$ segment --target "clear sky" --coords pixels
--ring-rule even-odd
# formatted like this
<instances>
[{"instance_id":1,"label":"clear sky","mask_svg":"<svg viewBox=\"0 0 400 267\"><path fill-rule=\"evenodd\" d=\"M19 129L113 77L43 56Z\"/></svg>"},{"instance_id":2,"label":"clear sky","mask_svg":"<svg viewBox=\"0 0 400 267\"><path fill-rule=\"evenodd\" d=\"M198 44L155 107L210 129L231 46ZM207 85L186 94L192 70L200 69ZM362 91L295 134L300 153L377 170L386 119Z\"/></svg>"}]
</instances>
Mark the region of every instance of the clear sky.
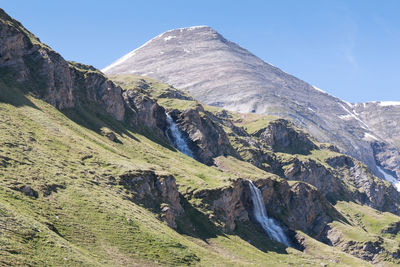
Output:
<instances>
[{"instance_id":1,"label":"clear sky","mask_svg":"<svg viewBox=\"0 0 400 267\"><path fill-rule=\"evenodd\" d=\"M400 0L311 0L239 1L209 0L193 1L163 0L157 1L111 0L68 0L64 1L48 0L0 0L0 7L19 21L43 41L62 54L66 59L93 65L98 68L103 68L125 54L162 32L175 28L202 25L211 26L228 39L240 45L264 60L346 101L353 102L394 100L400 102Z\"/></svg>"}]
</instances>

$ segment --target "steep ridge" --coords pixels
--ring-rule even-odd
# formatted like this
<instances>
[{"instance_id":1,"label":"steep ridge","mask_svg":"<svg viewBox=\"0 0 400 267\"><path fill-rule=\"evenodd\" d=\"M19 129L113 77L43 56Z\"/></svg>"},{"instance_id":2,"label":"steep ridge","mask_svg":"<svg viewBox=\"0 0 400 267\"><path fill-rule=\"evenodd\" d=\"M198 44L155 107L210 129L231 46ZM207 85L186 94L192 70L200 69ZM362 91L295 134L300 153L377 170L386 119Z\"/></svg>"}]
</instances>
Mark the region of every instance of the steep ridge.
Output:
<instances>
[{"instance_id":1,"label":"steep ridge","mask_svg":"<svg viewBox=\"0 0 400 267\"><path fill-rule=\"evenodd\" d=\"M300 127L305 129L320 141L335 144L341 151L362 161L368 165L377 176L384 178L376 167L376 159L374 151L371 147L371 136L378 136L379 141L390 145L390 136L386 133L377 134L374 127L370 127L368 121L364 121L354 109L353 105L336 98L309 84L294 77L263 61L244 49L228 40L211 28L206 26L198 26L168 31L154 38L139 48L127 54L103 70L107 75L122 74L134 74L152 77L168 83L178 88L186 90L196 99L206 104L222 107L229 110L247 113L267 114L285 118L290 120ZM395 172L391 165L387 168ZM398 155L394 155L395 159L399 160Z\"/></svg>"},{"instance_id":2,"label":"steep ridge","mask_svg":"<svg viewBox=\"0 0 400 267\"><path fill-rule=\"evenodd\" d=\"M0 43L6 45L0 56L0 196L0 265L136 266L175 265L215 266L284 265L325 266L327 262L340 266L370 266L368 262L385 264L398 263L397 225L400 217L360 205L365 204L398 213L397 191L389 184L376 179L361 163L337 153L332 145L317 143L286 121L263 116L230 113L192 101L190 96L168 85L140 77L132 88L120 88L94 68L74 62L67 62L0 9ZM248 179L260 190L269 216L277 221L299 251L269 239L255 221ZM169 143L164 131L168 129L166 111L171 112L171 116L199 160L216 165L210 167L180 153ZM330 197L325 183L336 179L343 182L348 195L335 194ZM326 174L314 173L315 166L332 174L315 186L309 184L319 180ZM297 163L302 181L294 181L290 175ZM378 234L383 236L375 243ZM359 183L361 176L365 182Z\"/></svg>"}]
</instances>

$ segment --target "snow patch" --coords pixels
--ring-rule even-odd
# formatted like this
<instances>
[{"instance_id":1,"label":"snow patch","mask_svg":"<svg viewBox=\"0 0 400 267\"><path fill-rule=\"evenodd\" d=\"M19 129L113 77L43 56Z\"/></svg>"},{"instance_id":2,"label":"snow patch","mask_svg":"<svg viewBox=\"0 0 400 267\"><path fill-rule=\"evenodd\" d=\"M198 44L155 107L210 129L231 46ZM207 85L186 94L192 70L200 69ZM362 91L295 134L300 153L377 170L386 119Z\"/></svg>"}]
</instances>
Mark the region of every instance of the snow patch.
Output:
<instances>
[{"instance_id":1,"label":"snow patch","mask_svg":"<svg viewBox=\"0 0 400 267\"><path fill-rule=\"evenodd\" d=\"M365 133L364 135L364 139L371 140L369 139L377 140L378 142L378 138L373 135L369 133Z\"/></svg>"},{"instance_id":2,"label":"snow patch","mask_svg":"<svg viewBox=\"0 0 400 267\"><path fill-rule=\"evenodd\" d=\"M176 36L168 36L164 38L164 41L168 41L172 39L177 38Z\"/></svg>"},{"instance_id":3,"label":"snow patch","mask_svg":"<svg viewBox=\"0 0 400 267\"><path fill-rule=\"evenodd\" d=\"M343 115L338 117L342 119L347 118L347 116L351 116L352 117L356 120L358 121L368 129L369 129L369 126L355 115L355 114L349 111L343 104L339 103L339 105L349 114L347 115Z\"/></svg>"},{"instance_id":4,"label":"snow patch","mask_svg":"<svg viewBox=\"0 0 400 267\"><path fill-rule=\"evenodd\" d=\"M345 120L346 120L346 121L351 119L354 118L353 115L341 115L337 117L341 118L339 119Z\"/></svg>"},{"instance_id":5,"label":"snow patch","mask_svg":"<svg viewBox=\"0 0 400 267\"><path fill-rule=\"evenodd\" d=\"M318 91L326 94L327 93L323 90L317 87L312 85L313 88Z\"/></svg>"},{"instance_id":6,"label":"snow patch","mask_svg":"<svg viewBox=\"0 0 400 267\"><path fill-rule=\"evenodd\" d=\"M400 102L398 101L382 101L384 102L379 102L378 105L381 106L396 106L400 105Z\"/></svg>"},{"instance_id":7,"label":"snow patch","mask_svg":"<svg viewBox=\"0 0 400 267\"><path fill-rule=\"evenodd\" d=\"M396 189L396 190L400 192L400 181L399 181L394 177L386 172L386 171L381 168L382 167L377 166L378 169L380 173L382 173L385 179L386 180L390 182Z\"/></svg>"},{"instance_id":8,"label":"snow patch","mask_svg":"<svg viewBox=\"0 0 400 267\"><path fill-rule=\"evenodd\" d=\"M186 30L191 31L196 29L205 28L209 28L209 27L205 25L202 25L198 26L194 26L186 28Z\"/></svg>"}]
</instances>

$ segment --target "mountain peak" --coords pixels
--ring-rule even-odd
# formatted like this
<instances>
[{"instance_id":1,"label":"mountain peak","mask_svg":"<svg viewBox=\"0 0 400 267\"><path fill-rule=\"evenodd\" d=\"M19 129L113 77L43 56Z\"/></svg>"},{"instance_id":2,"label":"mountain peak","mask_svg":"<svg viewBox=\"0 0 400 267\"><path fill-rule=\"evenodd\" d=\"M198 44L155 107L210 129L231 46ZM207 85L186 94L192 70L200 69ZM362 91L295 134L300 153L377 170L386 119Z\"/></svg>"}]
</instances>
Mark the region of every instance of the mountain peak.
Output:
<instances>
[{"instance_id":1,"label":"mountain peak","mask_svg":"<svg viewBox=\"0 0 400 267\"><path fill-rule=\"evenodd\" d=\"M125 71L126 66L131 66L130 62L137 61L137 56L143 57L150 56L149 60L153 59L155 60L154 56L166 56L170 58L184 55L193 52L199 52L199 48L205 49L218 47L222 44L226 44L231 43L211 27L204 25L200 26L194 26L169 30L153 38L138 48L130 52L102 70L104 72L108 74L125 72L132 73L136 72L131 70Z\"/></svg>"}]
</instances>

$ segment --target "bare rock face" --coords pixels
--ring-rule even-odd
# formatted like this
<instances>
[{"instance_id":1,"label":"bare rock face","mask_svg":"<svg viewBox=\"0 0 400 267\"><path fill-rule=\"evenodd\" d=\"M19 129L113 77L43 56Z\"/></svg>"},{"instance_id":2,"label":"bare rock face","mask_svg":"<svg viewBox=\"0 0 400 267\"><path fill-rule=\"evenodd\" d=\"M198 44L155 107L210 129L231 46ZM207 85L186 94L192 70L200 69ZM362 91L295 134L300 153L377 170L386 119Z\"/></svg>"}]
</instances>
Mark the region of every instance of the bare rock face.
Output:
<instances>
[{"instance_id":1,"label":"bare rock face","mask_svg":"<svg viewBox=\"0 0 400 267\"><path fill-rule=\"evenodd\" d=\"M143 125L157 132L159 136L162 136L164 131L166 127L166 117L164 108L158 105L157 102L144 95L139 93L132 90L124 91L122 95L125 102L127 108L127 112L128 122L132 125Z\"/></svg>"},{"instance_id":2,"label":"bare rock face","mask_svg":"<svg viewBox=\"0 0 400 267\"><path fill-rule=\"evenodd\" d=\"M301 181L306 182L314 186L331 201L337 200L338 196L342 196L346 199L350 199L350 195L346 196L347 190L344 185L342 180L335 176L331 171L321 164L316 162L313 160L302 161L296 158L294 158L285 169L284 174L287 179L292 180L297 180Z\"/></svg>"},{"instance_id":3,"label":"bare rock face","mask_svg":"<svg viewBox=\"0 0 400 267\"><path fill-rule=\"evenodd\" d=\"M122 89L116 85L99 72L99 71L92 67L87 65L70 62L70 70L73 80L73 95L79 95L79 99L75 99L78 104L90 103L88 104L97 104L104 108L108 113L118 120L122 121L125 117L125 107L122 95Z\"/></svg>"},{"instance_id":4,"label":"bare rock face","mask_svg":"<svg viewBox=\"0 0 400 267\"><path fill-rule=\"evenodd\" d=\"M398 124L399 126L398 112L388 111L384 114L391 114L390 119L378 119L383 113L376 113L375 118L371 120L371 113L364 113L359 107L341 100L265 62L236 44L226 39L212 28L205 26L199 26L168 31L152 39L144 45L124 56L103 70L107 75L122 74L127 73L152 77L171 84L177 88L187 90L195 99L207 104L223 107L229 110L246 113L250 112L273 115L290 120L297 126L305 129L319 141L333 144L343 152L367 164L377 176L384 178L376 167L374 153L370 145L372 135L381 141L389 144L395 139L399 146ZM389 170L395 171L392 167L388 165Z\"/></svg>"},{"instance_id":5,"label":"bare rock face","mask_svg":"<svg viewBox=\"0 0 400 267\"><path fill-rule=\"evenodd\" d=\"M312 149L316 149L317 147L304 132L300 131L296 131L288 125L291 124L286 120L281 119L270 123L267 127L260 130L253 135L260 138L276 152L281 152L295 154L309 154Z\"/></svg>"},{"instance_id":6,"label":"bare rock face","mask_svg":"<svg viewBox=\"0 0 400 267\"><path fill-rule=\"evenodd\" d=\"M157 174L152 171L132 171L119 176L119 184L124 186L132 195L132 200L144 203L147 207L155 210L161 212L161 216L167 223L170 227L175 228L177 227L175 220L176 216L180 216L184 211L180 203L179 193L177 189L174 176Z\"/></svg>"},{"instance_id":7,"label":"bare rock face","mask_svg":"<svg viewBox=\"0 0 400 267\"><path fill-rule=\"evenodd\" d=\"M339 214L329 202L313 187L305 183L298 182L290 186L285 180L267 179L260 179L255 182L256 186L260 188L266 207L268 215L280 221L286 229L294 230L300 230L320 240L324 240L327 224L335 218L340 218ZM230 187L198 191L192 196L201 200L205 208L212 210L215 215L210 219L222 227L225 232L232 232L235 228L237 222L243 222L252 220L252 204L249 186L247 180L239 179L232 183Z\"/></svg>"},{"instance_id":8,"label":"bare rock face","mask_svg":"<svg viewBox=\"0 0 400 267\"><path fill-rule=\"evenodd\" d=\"M260 187L268 213L269 214L277 218L287 226L290 230L300 230L319 240L324 241L325 237L324 234L328 223L332 222L334 218L339 219L341 216L334 208L314 187L302 182L298 182L290 185L286 182L279 182L272 180L257 180L256 185Z\"/></svg>"},{"instance_id":9,"label":"bare rock face","mask_svg":"<svg viewBox=\"0 0 400 267\"><path fill-rule=\"evenodd\" d=\"M72 79L70 74L68 64L60 55L41 43L35 36L24 28L21 24L10 17L0 8L0 71L5 81L11 80L15 80L37 94L45 99L51 104L59 108L65 108L74 106L72 91Z\"/></svg>"},{"instance_id":10,"label":"bare rock face","mask_svg":"<svg viewBox=\"0 0 400 267\"><path fill-rule=\"evenodd\" d=\"M208 113L199 105L196 109L188 109L181 112L175 111L171 113L179 129L186 135L189 142L189 146L194 153L197 160L209 165L213 164L213 158L223 155L232 155L236 156L238 155L233 147L232 147L226 134L222 127L211 119Z\"/></svg>"},{"instance_id":11,"label":"bare rock face","mask_svg":"<svg viewBox=\"0 0 400 267\"><path fill-rule=\"evenodd\" d=\"M248 196L246 199L245 192L245 183L241 179L234 182L230 187L224 188L220 188L212 190L205 190L197 191L193 197L202 199L202 200L207 206L207 208L213 210L215 214L219 214L219 216L213 216L211 219L218 225L222 227L225 232L231 232L235 229L237 221L248 221L249 219L248 213L245 202L248 201Z\"/></svg>"}]
</instances>

